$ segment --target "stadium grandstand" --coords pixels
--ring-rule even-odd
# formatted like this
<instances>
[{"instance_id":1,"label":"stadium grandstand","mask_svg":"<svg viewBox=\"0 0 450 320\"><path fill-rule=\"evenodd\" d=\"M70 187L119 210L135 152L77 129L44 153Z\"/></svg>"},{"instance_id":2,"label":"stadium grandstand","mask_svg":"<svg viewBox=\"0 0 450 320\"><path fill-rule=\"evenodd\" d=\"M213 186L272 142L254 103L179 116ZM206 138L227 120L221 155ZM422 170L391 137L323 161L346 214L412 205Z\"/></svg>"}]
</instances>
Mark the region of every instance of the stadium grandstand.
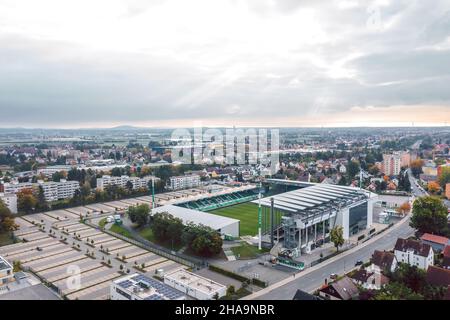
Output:
<instances>
[{"instance_id":1,"label":"stadium grandstand","mask_svg":"<svg viewBox=\"0 0 450 320\"><path fill-rule=\"evenodd\" d=\"M231 206L242 203L249 202L258 198L258 189L254 189L250 190L239 191L231 193L219 195L214 196L192 201L177 204L177 206L185 207L185 208L202 211L209 211L217 209L224 207Z\"/></svg>"}]
</instances>

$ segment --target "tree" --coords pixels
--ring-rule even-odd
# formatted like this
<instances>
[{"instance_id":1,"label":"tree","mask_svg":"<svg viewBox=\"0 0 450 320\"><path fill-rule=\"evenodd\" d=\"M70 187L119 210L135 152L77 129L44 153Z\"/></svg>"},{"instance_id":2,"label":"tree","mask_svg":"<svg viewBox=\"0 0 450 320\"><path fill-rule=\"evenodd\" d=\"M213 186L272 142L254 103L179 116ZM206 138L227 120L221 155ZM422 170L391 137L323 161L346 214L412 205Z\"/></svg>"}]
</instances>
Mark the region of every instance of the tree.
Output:
<instances>
[{"instance_id":1,"label":"tree","mask_svg":"<svg viewBox=\"0 0 450 320\"><path fill-rule=\"evenodd\" d=\"M91 192L91 186L89 181L87 181L82 185L81 189L81 193L82 197L84 197L85 198L89 196Z\"/></svg>"},{"instance_id":2,"label":"tree","mask_svg":"<svg viewBox=\"0 0 450 320\"><path fill-rule=\"evenodd\" d=\"M410 212L411 208L411 206L409 202L403 202L405 203L401 204L397 211L401 214L404 215L408 214Z\"/></svg>"},{"instance_id":3,"label":"tree","mask_svg":"<svg viewBox=\"0 0 450 320\"><path fill-rule=\"evenodd\" d=\"M12 231L15 229L15 225L13 216L8 207L4 204L2 200L0 198L0 233L3 233Z\"/></svg>"},{"instance_id":4,"label":"tree","mask_svg":"<svg viewBox=\"0 0 450 320\"><path fill-rule=\"evenodd\" d=\"M48 210L49 207L46 200L44 190L42 186L40 185L38 189L37 202L37 207L39 210L40 211L44 211Z\"/></svg>"},{"instance_id":5,"label":"tree","mask_svg":"<svg viewBox=\"0 0 450 320\"><path fill-rule=\"evenodd\" d=\"M187 243L194 253L198 255L205 256L210 256L215 255L221 252L223 243L222 239L218 232L206 226L202 225L192 225L187 228L187 232L192 234L190 235L191 241Z\"/></svg>"},{"instance_id":6,"label":"tree","mask_svg":"<svg viewBox=\"0 0 450 320\"><path fill-rule=\"evenodd\" d=\"M423 233L429 233L441 235L445 235L446 231L447 221L447 209L439 198L432 196L425 196L416 199L413 205L412 216L411 220L410 225L418 230Z\"/></svg>"},{"instance_id":7,"label":"tree","mask_svg":"<svg viewBox=\"0 0 450 320\"><path fill-rule=\"evenodd\" d=\"M417 177L418 175L422 173L422 168L424 164L424 162L421 158L411 161L410 166L411 170L413 174L413 175Z\"/></svg>"},{"instance_id":8,"label":"tree","mask_svg":"<svg viewBox=\"0 0 450 320\"><path fill-rule=\"evenodd\" d=\"M338 252L340 245L341 247L344 243L343 231L343 227L341 226L337 226L333 228L332 228L330 232L330 238L331 240L334 244Z\"/></svg>"},{"instance_id":9,"label":"tree","mask_svg":"<svg viewBox=\"0 0 450 320\"><path fill-rule=\"evenodd\" d=\"M23 189L17 193L18 201L17 199L18 209L20 211L28 214L30 213L35 209L38 202L31 189Z\"/></svg>"},{"instance_id":10,"label":"tree","mask_svg":"<svg viewBox=\"0 0 450 320\"><path fill-rule=\"evenodd\" d=\"M438 183L434 181L430 181L427 186L428 191L433 194L436 194L439 190L440 192L440 187L439 183Z\"/></svg>"},{"instance_id":11,"label":"tree","mask_svg":"<svg viewBox=\"0 0 450 320\"><path fill-rule=\"evenodd\" d=\"M439 176L439 183L441 186L441 187L445 188L445 185L448 183L450 183L450 166L445 166L447 167L441 167L441 173Z\"/></svg>"},{"instance_id":12,"label":"tree","mask_svg":"<svg viewBox=\"0 0 450 320\"><path fill-rule=\"evenodd\" d=\"M65 173L61 171L59 171L52 174L52 181L55 182L60 182L60 180L65 178Z\"/></svg>"},{"instance_id":13,"label":"tree","mask_svg":"<svg viewBox=\"0 0 450 320\"><path fill-rule=\"evenodd\" d=\"M360 169L360 165L358 162L354 161L350 161L347 166L347 173L350 180L351 180L359 173Z\"/></svg>"},{"instance_id":14,"label":"tree","mask_svg":"<svg viewBox=\"0 0 450 320\"><path fill-rule=\"evenodd\" d=\"M379 169L376 165L371 165L368 170L369 173L373 175L377 175L378 174L380 170Z\"/></svg>"},{"instance_id":15,"label":"tree","mask_svg":"<svg viewBox=\"0 0 450 320\"><path fill-rule=\"evenodd\" d=\"M230 285L227 289L226 294L227 296L231 296L235 294L235 287L232 285Z\"/></svg>"},{"instance_id":16,"label":"tree","mask_svg":"<svg viewBox=\"0 0 450 320\"><path fill-rule=\"evenodd\" d=\"M393 282L386 285L375 295L374 299L377 300L423 300L423 296L419 294L414 292L409 288L405 285L397 282Z\"/></svg>"},{"instance_id":17,"label":"tree","mask_svg":"<svg viewBox=\"0 0 450 320\"><path fill-rule=\"evenodd\" d=\"M181 239L183 227L182 220L178 218L176 218L170 214L166 212L156 213L152 218L152 223L151 225L154 236L160 241L164 242L170 240L175 242L173 243L180 243Z\"/></svg>"},{"instance_id":18,"label":"tree","mask_svg":"<svg viewBox=\"0 0 450 320\"><path fill-rule=\"evenodd\" d=\"M131 192L133 189L133 183L131 181L127 181L126 184L126 188Z\"/></svg>"},{"instance_id":19,"label":"tree","mask_svg":"<svg viewBox=\"0 0 450 320\"><path fill-rule=\"evenodd\" d=\"M150 207L146 204L141 204L141 205L129 207L127 212L129 217L132 222L137 224L138 226L142 226L146 224L147 224L150 210Z\"/></svg>"}]
</instances>

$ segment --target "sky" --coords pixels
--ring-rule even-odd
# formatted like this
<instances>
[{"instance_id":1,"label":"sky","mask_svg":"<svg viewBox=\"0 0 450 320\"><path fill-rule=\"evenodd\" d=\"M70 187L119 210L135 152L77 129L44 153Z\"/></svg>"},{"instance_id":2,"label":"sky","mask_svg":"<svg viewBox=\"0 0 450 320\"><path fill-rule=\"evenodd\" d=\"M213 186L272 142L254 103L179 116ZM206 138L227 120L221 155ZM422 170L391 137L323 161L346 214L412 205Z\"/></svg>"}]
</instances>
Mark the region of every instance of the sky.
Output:
<instances>
[{"instance_id":1,"label":"sky","mask_svg":"<svg viewBox=\"0 0 450 320\"><path fill-rule=\"evenodd\" d=\"M315 126L374 126L447 125L450 119L450 0L380 0L374 1L340 0L319 1L309 0L62 0L0 0L0 127L67 128L112 127L122 125L158 127L187 127L200 123L206 126L302 127Z\"/></svg>"}]
</instances>

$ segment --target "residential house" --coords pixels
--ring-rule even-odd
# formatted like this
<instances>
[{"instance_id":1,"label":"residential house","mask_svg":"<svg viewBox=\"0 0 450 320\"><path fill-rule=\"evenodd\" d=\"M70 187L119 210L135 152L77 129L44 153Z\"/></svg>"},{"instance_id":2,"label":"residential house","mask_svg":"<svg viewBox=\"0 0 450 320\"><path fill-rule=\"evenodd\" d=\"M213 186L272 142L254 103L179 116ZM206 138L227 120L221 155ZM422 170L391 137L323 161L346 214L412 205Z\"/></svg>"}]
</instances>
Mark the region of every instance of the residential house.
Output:
<instances>
[{"instance_id":1,"label":"residential house","mask_svg":"<svg viewBox=\"0 0 450 320\"><path fill-rule=\"evenodd\" d=\"M402 263L406 263L412 266L416 266L421 269L426 270L429 268L427 267L434 265L434 253L432 247L428 244L422 243L419 241L411 239L406 239L398 238L396 244L394 248L394 253L398 262Z\"/></svg>"},{"instance_id":2,"label":"residential house","mask_svg":"<svg viewBox=\"0 0 450 320\"><path fill-rule=\"evenodd\" d=\"M427 271L426 279L427 283L432 284L430 285L441 287L446 287L450 286L450 270L434 266L430 266Z\"/></svg>"},{"instance_id":3,"label":"residential house","mask_svg":"<svg viewBox=\"0 0 450 320\"><path fill-rule=\"evenodd\" d=\"M319 296L324 298L328 300L351 300L359 295L359 291L357 287L349 277L345 277L326 286L319 290Z\"/></svg>"},{"instance_id":4,"label":"residential house","mask_svg":"<svg viewBox=\"0 0 450 320\"><path fill-rule=\"evenodd\" d=\"M366 289L373 290L379 290L385 285L389 282L389 278L381 273L371 272L362 268L352 274L351 278L354 283Z\"/></svg>"},{"instance_id":5,"label":"residential house","mask_svg":"<svg viewBox=\"0 0 450 320\"><path fill-rule=\"evenodd\" d=\"M448 238L441 236L425 233L420 238L422 242L428 244L432 247L434 251L443 251L445 247L445 246L450 245L450 241Z\"/></svg>"},{"instance_id":6,"label":"residential house","mask_svg":"<svg viewBox=\"0 0 450 320\"><path fill-rule=\"evenodd\" d=\"M294 300L313 301L314 300L321 300L323 299L317 296L313 295L312 295L306 292L299 289L300 290L297 290L293 298L293 300Z\"/></svg>"},{"instance_id":7,"label":"residential house","mask_svg":"<svg viewBox=\"0 0 450 320\"><path fill-rule=\"evenodd\" d=\"M393 272L396 270L397 266L398 265L396 256L392 253L391 252L375 250L373 254L371 259L372 263L367 269L368 271L377 273L381 273L385 271L388 271Z\"/></svg>"}]
</instances>

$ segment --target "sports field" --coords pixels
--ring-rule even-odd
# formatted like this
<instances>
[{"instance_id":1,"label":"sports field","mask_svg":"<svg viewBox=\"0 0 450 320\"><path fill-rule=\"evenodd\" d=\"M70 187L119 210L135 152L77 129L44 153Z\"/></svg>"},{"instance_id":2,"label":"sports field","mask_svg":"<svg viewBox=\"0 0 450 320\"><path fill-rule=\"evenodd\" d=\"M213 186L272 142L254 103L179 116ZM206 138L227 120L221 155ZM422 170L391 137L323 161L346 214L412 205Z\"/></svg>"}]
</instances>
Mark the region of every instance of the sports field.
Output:
<instances>
[{"instance_id":1,"label":"sports field","mask_svg":"<svg viewBox=\"0 0 450 320\"><path fill-rule=\"evenodd\" d=\"M210 211L208 212L210 213L240 220L240 236L250 235L255 236L258 232L258 205L253 203L244 203L236 205Z\"/></svg>"}]
</instances>

